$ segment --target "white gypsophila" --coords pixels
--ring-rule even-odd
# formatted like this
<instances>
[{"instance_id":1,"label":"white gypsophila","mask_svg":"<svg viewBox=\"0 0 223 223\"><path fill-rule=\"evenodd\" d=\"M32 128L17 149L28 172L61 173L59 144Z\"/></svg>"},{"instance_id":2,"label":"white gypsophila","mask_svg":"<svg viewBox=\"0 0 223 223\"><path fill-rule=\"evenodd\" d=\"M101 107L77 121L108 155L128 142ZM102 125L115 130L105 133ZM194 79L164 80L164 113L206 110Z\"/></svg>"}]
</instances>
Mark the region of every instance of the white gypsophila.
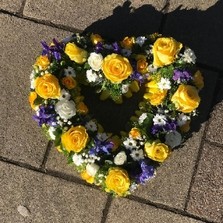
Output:
<instances>
[{"instance_id":1,"label":"white gypsophila","mask_svg":"<svg viewBox=\"0 0 223 223\"><path fill-rule=\"evenodd\" d=\"M64 74L65 76L69 76L76 77L76 74L74 68L70 67L66 67L68 68L64 69Z\"/></svg>"},{"instance_id":2,"label":"white gypsophila","mask_svg":"<svg viewBox=\"0 0 223 223\"><path fill-rule=\"evenodd\" d=\"M139 45L141 48L142 46L145 42L147 39L145 36L140 36L136 38L135 43Z\"/></svg>"},{"instance_id":3,"label":"white gypsophila","mask_svg":"<svg viewBox=\"0 0 223 223\"><path fill-rule=\"evenodd\" d=\"M76 107L74 101L62 100L61 100L57 102L55 106L55 110L59 115L62 119L66 119L67 120L74 116L75 114L76 116Z\"/></svg>"},{"instance_id":4,"label":"white gypsophila","mask_svg":"<svg viewBox=\"0 0 223 223\"><path fill-rule=\"evenodd\" d=\"M172 132L168 132L165 137L165 144L169 145L172 148L176 147L180 145L182 141L182 137L180 133L177 131L170 131Z\"/></svg>"},{"instance_id":5,"label":"white gypsophila","mask_svg":"<svg viewBox=\"0 0 223 223\"><path fill-rule=\"evenodd\" d=\"M140 115L139 119L138 123L139 121L139 124L142 124L147 117L147 115L148 114L144 113Z\"/></svg>"},{"instance_id":6,"label":"white gypsophila","mask_svg":"<svg viewBox=\"0 0 223 223\"><path fill-rule=\"evenodd\" d=\"M137 143L134 139L130 138L127 138L124 142L123 140L123 144L126 148L127 149L131 149L129 150L136 148L137 148Z\"/></svg>"},{"instance_id":7,"label":"white gypsophila","mask_svg":"<svg viewBox=\"0 0 223 223\"><path fill-rule=\"evenodd\" d=\"M144 159L144 154L142 149L138 149L140 150L132 150L130 154L130 155L134 161L138 161L142 159Z\"/></svg>"},{"instance_id":8,"label":"white gypsophila","mask_svg":"<svg viewBox=\"0 0 223 223\"><path fill-rule=\"evenodd\" d=\"M161 125L161 126L165 125L167 120L166 121L166 116L161 114L156 114L153 119L154 126L155 125Z\"/></svg>"},{"instance_id":9,"label":"white gypsophila","mask_svg":"<svg viewBox=\"0 0 223 223\"><path fill-rule=\"evenodd\" d=\"M99 133L98 132L97 137L100 141L104 141L108 139L108 135L105 133Z\"/></svg>"},{"instance_id":10,"label":"white gypsophila","mask_svg":"<svg viewBox=\"0 0 223 223\"><path fill-rule=\"evenodd\" d=\"M177 124L180 126L181 126L185 124L186 124L187 121L190 120L190 117L186 115L183 113L182 113L178 116L177 120Z\"/></svg>"},{"instance_id":11,"label":"white gypsophila","mask_svg":"<svg viewBox=\"0 0 223 223\"><path fill-rule=\"evenodd\" d=\"M162 77L160 81L159 83L158 81L158 86L160 90L166 90L171 89L171 83L169 79L168 78L164 78Z\"/></svg>"},{"instance_id":12,"label":"white gypsophila","mask_svg":"<svg viewBox=\"0 0 223 223\"><path fill-rule=\"evenodd\" d=\"M157 67L152 64L151 63L148 67L148 71L152 73L156 72L157 71Z\"/></svg>"},{"instance_id":13,"label":"white gypsophila","mask_svg":"<svg viewBox=\"0 0 223 223\"><path fill-rule=\"evenodd\" d=\"M121 90L123 94L127 93L129 89L129 84L123 84Z\"/></svg>"},{"instance_id":14,"label":"white gypsophila","mask_svg":"<svg viewBox=\"0 0 223 223\"><path fill-rule=\"evenodd\" d=\"M196 62L196 57L194 51L189 48L188 48L183 52L185 53L180 56L182 56L182 60L187 63L190 63L195 64Z\"/></svg>"},{"instance_id":15,"label":"white gypsophila","mask_svg":"<svg viewBox=\"0 0 223 223\"><path fill-rule=\"evenodd\" d=\"M129 49L122 49L121 52L123 56L128 57L131 55L132 51Z\"/></svg>"},{"instance_id":16,"label":"white gypsophila","mask_svg":"<svg viewBox=\"0 0 223 223\"><path fill-rule=\"evenodd\" d=\"M83 164L84 163L84 159L83 159L82 155L74 154L72 157L73 163L77 166L79 166Z\"/></svg>"},{"instance_id":17,"label":"white gypsophila","mask_svg":"<svg viewBox=\"0 0 223 223\"><path fill-rule=\"evenodd\" d=\"M69 92L64 89L62 89L61 92L59 99L60 100L69 100L71 96Z\"/></svg>"},{"instance_id":18,"label":"white gypsophila","mask_svg":"<svg viewBox=\"0 0 223 223\"><path fill-rule=\"evenodd\" d=\"M99 78L96 72L90 69L91 70L87 70L86 72L86 76L89 82L97 82Z\"/></svg>"},{"instance_id":19,"label":"white gypsophila","mask_svg":"<svg viewBox=\"0 0 223 223\"><path fill-rule=\"evenodd\" d=\"M100 54L98 54L94 52L93 52L91 53L90 54L90 55L88 59L88 63L92 69L92 70L97 71L99 71L101 68L103 62L103 58L102 54L98 53Z\"/></svg>"},{"instance_id":20,"label":"white gypsophila","mask_svg":"<svg viewBox=\"0 0 223 223\"><path fill-rule=\"evenodd\" d=\"M35 73L33 70L30 75L30 84L31 82L30 88L34 90L35 88L35 77L34 79L35 75Z\"/></svg>"},{"instance_id":21,"label":"white gypsophila","mask_svg":"<svg viewBox=\"0 0 223 223\"><path fill-rule=\"evenodd\" d=\"M86 169L87 174L93 177L95 176L98 171L100 167L96 164L94 163L89 163L91 164L87 164Z\"/></svg>"},{"instance_id":22,"label":"white gypsophila","mask_svg":"<svg viewBox=\"0 0 223 223\"><path fill-rule=\"evenodd\" d=\"M51 126L48 130L48 133L51 139L51 140L55 140L56 137L54 133L56 129L55 128Z\"/></svg>"},{"instance_id":23,"label":"white gypsophila","mask_svg":"<svg viewBox=\"0 0 223 223\"><path fill-rule=\"evenodd\" d=\"M116 155L114 159L114 163L117 165L122 165L126 162L127 158L127 156L125 152L123 151L120 152Z\"/></svg>"},{"instance_id":24,"label":"white gypsophila","mask_svg":"<svg viewBox=\"0 0 223 223\"><path fill-rule=\"evenodd\" d=\"M97 126L95 122L91 120L85 124L86 129L93 132L97 131Z\"/></svg>"}]
</instances>

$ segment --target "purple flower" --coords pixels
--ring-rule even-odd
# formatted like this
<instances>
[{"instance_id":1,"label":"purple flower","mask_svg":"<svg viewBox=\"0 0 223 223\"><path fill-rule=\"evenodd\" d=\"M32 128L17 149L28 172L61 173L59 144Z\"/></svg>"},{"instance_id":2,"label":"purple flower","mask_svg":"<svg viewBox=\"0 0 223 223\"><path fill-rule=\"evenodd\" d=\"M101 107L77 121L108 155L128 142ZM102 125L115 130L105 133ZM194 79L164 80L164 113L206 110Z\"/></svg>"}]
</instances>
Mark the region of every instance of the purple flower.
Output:
<instances>
[{"instance_id":1,"label":"purple flower","mask_svg":"<svg viewBox=\"0 0 223 223\"><path fill-rule=\"evenodd\" d=\"M103 44L100 42L98 42L95 46L95 52L98 53L103 50Z\"/></svg>"},{"instance_id":2,"label":"purple flower","mask_svg":"<svg viewBox=\"0 0 223 223\"><path fill-rule=\"evenodd\" d=\"M100 140L96 137L94 140L94 147L91 148L89 152L92 155L97 155L99 153L104 153L108 155L110 154L112 149L114 145L114 143L110 141L102 141Z\"/></svg>"},{"instance_id":3,"label":"purple flower","mask_svg":"<svg viewBox=\"0 0 223 223\"><path fill-rule=\"evenodd\" d=\"M42 54L43 55L47 55L49 57L53 56L57 61L61 59L61 54L63 51L64 45L63 43L59 43L56 39L53 39L53 44L55 45L48 46L46 42L45 41L41 41L42 47L43 47Z\"/></svg>"},{"instance_id":4,"label":"purple flower","mask_svg":"<svg viewBox=\"0 0 223 223\"><path fill-rule=\"evenodd\" d=\"M143 184L149 179L152 177L153 177L155 170L153 166L149 165L148 166L145 160L143 160L141 161L140 162L141 173L136 176L136 178L137 182Z\"/></svg>"},{"instance_id":5,"label":"purple flower","mask_svg":"<svg viewBox=\"0 0 223 223\"><path fill-rule=\"evenodd\" d=\"M174 70L173 80L179 82L177 83L183 82L187 82L191 80L192 78L191 74L187 71L186 70L182 70L176 69L178 70Z\"/></svg>"},{"instance_id":6,"label":"purple flower","mask_svg":"<svg viewBox=\"0 0 223 223\"><path fill-rule=\"evenodd\" d=\"M50 126L55 126L57 125L56 120L57 122L56 117L56 115L55 110L53 105L41 105L38 110L36 115L33 116L33 119L38 122L38 125L41 126L44 124L46 124Z\"/></svg>"},{"instance_id":7,"label":"purple flower","mask_svg":"<svg viewBox=\"0 0 223 223\"><path fill-rule=\"evenodd\" d=\"M145 76L147 75L143 75L136 71L135 71L131 74L130 78L133 80L136 80L141 84L144 82L147 77Z\"/></svg>"},{"instance_id":8,"label":"purple flower","mask_svg":"<svg viewBox=\"0 0 223 223\"><path fill-rule=\"evenodd\" d=\"M177 127L177 121L173 120L169 120L171 121L167 121L165 125L157 125L157 124L152 126L151 133L154 135L158 133L173 131L175 131Z\"/></svg>"},{"instance_id":9,"label":"purple flower","mask_svg":"<svg viewBox=\"0 0 223 223\"><path fill-rule=\"evenodd\" d=\"M117 42L115 42L112 44L113 50L115 53L119 53L120 49L120 48Z\"/></svg>"}]
</instances>

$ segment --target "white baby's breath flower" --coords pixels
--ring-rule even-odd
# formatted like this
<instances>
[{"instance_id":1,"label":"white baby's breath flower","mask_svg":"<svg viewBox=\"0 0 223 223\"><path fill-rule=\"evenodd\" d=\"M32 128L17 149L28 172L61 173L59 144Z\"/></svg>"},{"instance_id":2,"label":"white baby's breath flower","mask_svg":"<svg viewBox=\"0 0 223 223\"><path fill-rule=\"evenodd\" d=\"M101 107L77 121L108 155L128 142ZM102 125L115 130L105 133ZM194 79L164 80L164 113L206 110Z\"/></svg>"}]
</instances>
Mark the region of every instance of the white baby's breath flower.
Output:
<instances>
[{"instance_id":1,"label":"white baby's breath flower","mask_svg":"<svg viewBox=\"0 0 223 223\"><path fill-rule=\"evenodd\" d=\"M156 114L153 119L154 126L155 125L161 125L161 126L165 125L167 120L166 121L166 116L161 114Z\"/></svg>"},{"instance_id":2,"label":"white baby's breath flower","mask_svg":"<svg viewBox=\"0 0 223 223\"><path fill-rule=\"evenodd\" d=\"M60 94L59 100L69 100L71 96L69 92L64 89L61 90L61 96Z\"/></svg>"},{"instance_id":3,"label":"white baby's breath flower","mask_svg":"<svg viewBox=\"0 0 223 223\"><path fill-rule=\"evenodd\" d=\"M86 73L87 78L89 82L97 82L98 78L99 78L96 72L90 69L91 70L87 70Z\"/></svg>"},{"instance_id":4,"label":"white baby's breath flower","mask_svg":"<svg viewBox=\"0 0 223 223\"><path fill-rule=\"evenodd\" d=\"M94 132L97 130L97 126L95 122L91 120L85 124L85 126L87 129L88 130Z\"/></svg>"},{"instance_id":5,"label":"white baby's breath flower","mask_svg":"<svg viewBox=\"0 0 223 223\"><path fill-rule=\"evenodd\" d=\"M166 90L171 89L171 83L169 79L168 78L164 78L162 77L160 81L159 83L158 81L158 86L160 90Z\"/></svg>"},{"instance_id":6,"label":"white baby's breath flower","mask_svg":"<svg viewBox=\"0 0 223 223\"><path fill-rule=\"evenodd\" d=\"M122 86L122 90L121 88L123 94L127 93L129 89L129 85L127 84L123 84Z\"/></svg>"},{"instance_id":7,"label":"white baby's breath flower","mask_svg":"<svg viewBox=\"0 0 223 223\"><path fill-rule=\"evenodd\" d=\"M195 64L196 62L196 57L194 51L189 48L188 48L183 52L185 53L180 56L182 56L182 60L187 63L190 63Z\"/></svg>"},{"instance_id":8,"label":"white baby's breath flower","mask_svg":"<svg viewBox=\"0 0 223 223\"><path fill-rule=\"evenodd\" d=\"M147 115L148 114L144 113L140 115L139 120L139 124L142 124L147 117Z\"/></svg>"},{"instance_id":9,"label":"white baby's breath flower","mask_svg":"<svg viewBox=\"0 0 223 223\"><path fill-rule=\"evenodd\" d=\"M145 36L140 36L136 38L135 43L139 45L141 48L142 46L145 42L147 39Z\"/></svg>"},{"instance_id":10,"label":"white baby's breath flower","mask_svg":"<svg viewBox=\"0 0 223 223\"><path fill-rule=\"evenodd\" d=\"M86 172L89 173L87 174L93 177L95 176L98 171L100 167L96 164L94 163L89 163L91 164L87 164L86 168Z\"/></svg>"},{"instance_id":11,"label":"white baby's breath flower","mask_svg":"<svg viewBox=\"0 0 223 223\"><path fill-rule=\"evenodd\" d=\"M137 143L134 139L130 138L127 138L124 142L123 140L123 144L126 148L127 149L131 149L129 150L136 148L137 148Z\"/></svg>"},{"instance_id":12,"label":"white baby's breath flower","mask_svg":"<svg viewBox=\"0 0 223 223\"><path fill-rule=\"evenodd\" d=\"M121 52L123 56L128 57L131 55L132 51L129 49L122 49Z\"/></svg>"},{"instance_id":13,"label":"white baby's breath flower","mask_svg":"<svg viewBox=\"0 0 223 223\"><path fill-rule=\"evenodd\" d=\"M72 157L73 163L77 166L79 166L83 164L84 162L84 160L82 156L77 154L74 154Z\"/></svg>"},{"instance_id":14,"label":"white baby's breath flower","mask_svg":"<svg viewBox=\"0 0 223 223\"><path fill-rule=\"evenodd\" d=\"M92 69L93 70L95 71L99 71L101 68L103 62L103 58L102 54L98 53L100 54L98 54L94 52L92 52L89 57L88 59L88 63Z\"/></svg>"},{"instance_id":15,"label":"white baby's breath flower","mask_svg":"<svg viewBox=\"0 0 223 223\"><path fill-rule=\"evenodd\" d=\"M180 145L182 141L182 137L180 133L177 131L170 131L172 132L168 132L165 137L165 144L169 145L172 148L176 147Z\"/></svg>"},{"instance_id":16,"label":"white baby's breath flower","mask_svg":"<svg viewBox=\"0 0 223 223\"><path fill-rule=\"evenodd\" d=\"M100 141L104 141L108 139L108 135L105 133L99 133L98 132L97 137Z\"/></svg>"},{"instance_id":17,"label":"white baby's breath flower","mask_svg":"<svg viewBox=\"0 0 223 223\"><path fill-rule=\"evenodd\" d=\"M59 115L61 118L66 120L69 119L75 115L76 115L76 107L74 101L62 100L61 100L57 102L55 106L55 110Z\"/></svg>"},{"instance_id":18,"label":"white baby's breath flower","mask_svg":"<svg viewBox=\"0 0 223 223\"><path fill-rule=\"evenodd\" d=\"M157 67L152 64L151 63L148 67L148 71L152 73L157 71Z\"/></svg>"},{"instance_id":19,"label":"white baby's breath flower","mask_svg":"<svg viewBox=\"0 0 223 223\"><path fill-rule=\"evenodd\" d=\"M51 126L48 130L48 133L51 139L51 140L55 140L56 137L54 133L56 129L55 128Z\"/></svg>"},{"instance_id":20,"label":"white baby's breath flower","mask_svg":"<svg viewBox=\"0 0 223 223\"><path fill-rule=\"evenodd\" d=\"M30 88L34 90L35 88L35 78L34 80L35 73L33 70L30 75L30 84L31 82Z\"/></svg>"},{"instance_id":21,"label":"white baby's breath flower","mask_svg":"<svg viewBox=\"0 0 223 223\"><path fill-rule=\"evenodd\" d=\"M190 120L190 117L186 115L183 113L182 113L178 116L177 121L178 125L181 126L185 124L186 124L187 121Z\"/></svg>"},{"instance_id":22,"label":"white baby's breath flower","mask_svg":"<svg viewBox=\"0 0 223 223\"><path fill-rule=\"evenodd\" d=\"M76 77L76 74L74 68L73 68L69 66L68 68L64 69L64 74L65 76L69 76Z\"/></svg>"},{"instance_id":23,"label":"white baby's breath flower","mask_svg":"<svg viewBox=\"0 0 223 223\"><path fill-rule=\"evenodd\" d=\"M117 165L122 165L126 162L127 158L127 156L125 152L123 151L120 152L116 155L114 159L114 163Z\"/></svg>"},{"instance_id":24,"label":"white baby's breath flower","mask_svg":"<svg viewBox=\"0 0 223 223\"><path fill-rule=\"evenodd\" d=\"M130 155L133 159L134 161L138 161L142 159L144 159L144 154L142 149L138 149L140 150L132 150Z\"/></svg>"}]
</instances>

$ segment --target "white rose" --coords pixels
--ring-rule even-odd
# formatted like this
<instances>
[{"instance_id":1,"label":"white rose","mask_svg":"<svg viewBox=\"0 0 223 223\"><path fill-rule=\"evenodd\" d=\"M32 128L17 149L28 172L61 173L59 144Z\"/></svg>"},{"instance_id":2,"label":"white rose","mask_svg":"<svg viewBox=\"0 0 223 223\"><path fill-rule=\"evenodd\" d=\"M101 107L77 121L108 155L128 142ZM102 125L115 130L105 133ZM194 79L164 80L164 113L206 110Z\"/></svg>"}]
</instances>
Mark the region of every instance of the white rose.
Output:
<instances>
[{"instance_id":1,"label":"white rose","mask_svg":"<svg viewBox=\"0 0 223 223\"><path fill-rule=\"evenodd\" d=\"M122 92L123 94L127 93L129 89L129 85L128 84L124 84L123 86L122 84Z\"/></svg>"},{"instance_id":2,"label":"white rose","mask_svg":"<svg viewBox=\"0 0 223 223\"><path fill-rule=\"evenodd\" d=\"M182 141L182 137L180 133L176 131L172 131L172 132L167 133L165 137L165 143L171 147L172 148L176 147L180 145Z\"/></svg>"},{"instance_id":3,"label":"white rose","mask_svg":"<svg viewBox=\"0 0 223 223\"><path fill-rule=\"evenodd\" d=\"M123 151L120 152L116 155L114 159L114 163L117 165L122 165L126 162L127 158L126 153Z\"/></svg>"},{"instance_id":4,"label":"white rose","mask_svg":"<svg viewBox=\"0 0 223 223\"><path fill-rule=\"evenodd\" d=\"M77 166L80 166L84 161L81 155L75 154L72 156L73 163Z\"/></svg>"},{"instance_id":5,"label":"white rose","mask_svg":"<svg viewBox=\"0 0 223 223\"><path fill-rule=\"evenodd\" d=\"M88 62L91 68L95 71L99 71L101 68L103 61L103 56L100 54L98 54L94 52L92 53L91 53L88 59Z\"/></svg>"},{"instance_id":6,"label":"white rose","mask_svg":"<svg viewBox=\"0 0 223 223\"><path fill-rule=\"evenodd\" d=\"M90 163L92 164L87 164L86 169L86 170L88 174L89 175L93 177L95 176L100 167L96 164L94 163Z\"/></svg>"},{"instance_id":7,"label":"white rose","mask_svg":"<svg viewBox=\"0 0 223 223\"><path fill-rule=\"evenodd\" d=\"M65 100L61 100L57 102L55 106L55 110L59 115L62 119L69 119L75 115L76 114L76 110L75 103L72 101Z\"/></svg>"}]
</instances>

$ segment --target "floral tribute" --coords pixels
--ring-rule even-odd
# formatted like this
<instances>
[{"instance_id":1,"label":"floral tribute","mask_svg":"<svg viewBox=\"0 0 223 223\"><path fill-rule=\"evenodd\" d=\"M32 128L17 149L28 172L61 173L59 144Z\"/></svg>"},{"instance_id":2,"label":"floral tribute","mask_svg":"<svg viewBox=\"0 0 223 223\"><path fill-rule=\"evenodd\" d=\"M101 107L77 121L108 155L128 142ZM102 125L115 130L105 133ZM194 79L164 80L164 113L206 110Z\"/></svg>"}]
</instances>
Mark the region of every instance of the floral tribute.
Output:
<instances>
[{"instance_id":1,"label":"floral tribute","mask_svg":"<svg viewBox=\"0 0 223 223\"><path fill-rule=\"evenodd\" d=\"M200 101L199 92L204 85L202 74L195 66L196 56L191 49L171 37L165 37L156 33L151 35L135 37L126 37L120 41L107 41L97 34L75 34L59 43L55 38L49 46L45 41L41 42L43 48L42 54L36 58L30 78L31 82L29 101L32 108L35 112L34 119L43 130L49 139L53 141L58 151L66 155L68 160L88 183L100 186L103 190L116 196L126 196L132 193L140 184L144 184L150 179L155 176L156 168L170 156L173 150L178 148L184 142L186 134L189 130L191 121L196 114ZM129 130L124 132L120 130L121 134L117 135L109 132L105 132L101 124L96 120L85 102L81 89L83 85L94 88L101 100L114 100L114 106L121 106L123 100L127 100L139 91L143 91L143 96L137 109L129 121L131 124Z\"/></svg>"}]
</instances>

